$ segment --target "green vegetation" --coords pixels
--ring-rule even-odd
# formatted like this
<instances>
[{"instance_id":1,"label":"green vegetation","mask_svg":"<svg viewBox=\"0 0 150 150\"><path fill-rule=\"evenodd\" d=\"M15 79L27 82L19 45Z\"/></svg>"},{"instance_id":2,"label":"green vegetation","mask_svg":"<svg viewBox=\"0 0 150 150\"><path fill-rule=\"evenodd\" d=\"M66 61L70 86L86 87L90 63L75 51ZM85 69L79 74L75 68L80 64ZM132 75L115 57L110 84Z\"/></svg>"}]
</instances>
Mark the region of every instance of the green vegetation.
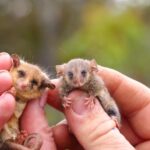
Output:
<instances>
[{"instance_id":1,"label":"green vegetation","mask_svg":"<svg viewBox=\"0 0 150 150\"><path fill-rule=\"evenodd\" d=\"M69 60L70 58L77 57L89 58L90 59L95 58L99 64L117 69L118 70L148 84L149 80L149 70L148 66L150 58L150 43L148 42L150 38L150 30L149 25L144 22L142 17L139 12L135 9L129 9L125 11L118 12L107 7L103 7L95 5L90 5L90 7L86 8L82 16L83 18L83 22L80 28L64 42L62 43L61 48L61 52L59 57L61 62Z\"/></svg>"}]
</instances>

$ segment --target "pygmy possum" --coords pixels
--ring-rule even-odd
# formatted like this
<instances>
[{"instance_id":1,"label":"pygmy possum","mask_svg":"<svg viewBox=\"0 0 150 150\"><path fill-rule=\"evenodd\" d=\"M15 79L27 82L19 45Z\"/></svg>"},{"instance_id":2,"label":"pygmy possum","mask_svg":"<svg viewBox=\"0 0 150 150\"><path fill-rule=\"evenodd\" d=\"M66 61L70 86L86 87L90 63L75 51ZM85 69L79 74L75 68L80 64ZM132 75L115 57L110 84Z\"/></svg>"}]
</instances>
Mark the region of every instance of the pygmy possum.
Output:
<instances>
[{"instance_id":1,"label":"pygmy possum","mask_svg":"<svg viewBox=\"0 0 150 150\"><path fill-rule=\"evenodd\" d=\"M0 133L0 137L2 142L10 141L17 142L22 139L18 139L23 137L21 136L28 136L23 132L25 131L20 131L19 126L19 119L23 112L25 107L26 107L28 101L36 99L42 96L42 95L46 89L53 89L56 87L55 86L51 81L48 76L39 66L35 65L34 65L23 60L18 56L19 55L14 54L11 56L13 61L13 65L10 70L10 73L12 77L13 82L13 86L10 92L14 94L16 101L16 106L15 111L13 115L10 119L4 126ZM22 144L21 142L18 143ZM23 134L25 135L20 135Z\"/></svg>"},{"instance_id":2,"label":"pygmy possum","mask_svg":"<svg viewBox=\"0 0 150 150\"><path fill-rule=\"evenodd\" d=\"M98 73L98 68L97 64L95 60L88 60L77 58L71 60L67 63L61 65L57 65L56 68L57 75L61 78L60 79L61 84L59 90L60 96L62 100L63 106L66 108L71 106L72 101L68 96L68 94L72 91L76 89L79 89L85 91L89 94L89 97L85 98L85 104L91 108L94 106L95 101L96 97L105 111L116 123L117 127L119 127L121 122L121 117L118 106L117 105L115 101L111 96L102 79Z\"/></svg>"}]
</instances>

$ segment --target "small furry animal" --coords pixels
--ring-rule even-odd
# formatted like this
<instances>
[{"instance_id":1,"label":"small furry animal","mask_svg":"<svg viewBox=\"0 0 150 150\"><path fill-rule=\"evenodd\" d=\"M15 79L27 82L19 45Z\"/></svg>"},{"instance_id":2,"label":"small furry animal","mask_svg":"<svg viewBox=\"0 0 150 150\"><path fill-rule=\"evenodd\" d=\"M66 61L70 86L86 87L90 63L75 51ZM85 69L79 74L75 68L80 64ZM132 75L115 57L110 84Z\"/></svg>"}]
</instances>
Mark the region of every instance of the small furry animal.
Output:
<instances>
[{"instance_id":1,"label":"small furry animal","mask_svg":"<svg viewBox=\"0 0 150 150\"><path fill-rule=\"evenodd\" d=\"M56 66L56 71L58 76L61 77L61 85L59 90L60 94L61 99L62 98L64 107L69 107L71 104L71 100L72 99L68 98L68 94L75 89L79 89L88 92L89 96L89 98L86 98L86 100L85 104L89 105L91 107L93 103L94 105L95 98L97 98L101 104L106 113L113 119L116 121L116 125L118 125L119 127L121 120L121 116L117 105L113 98L110 95L101 77L97 74L98 70L97 64L95 60L90 60L92 61L81 59L73 59L68 62L68 63ZM92 97L92 102L91 100Z\"/></svg>"},{"instance_id":2,"label":"small furry animal","mask_svg":"<svg viewBox=\"0 0 150 150\"><path fill-rule=\"evenodd\" d=\"M54 89L55 87L55 85L51 83L50 79L49 79L47 74L42 71L38 66L28 63L20 59L18 55L13 54L12 56L13 64L12 68L10 69L10 73L12 77L13 83L13 94L15 90L16 102L16 107L15 111L13 115L10 119L4 126L4 127L1 132L0 135L1 140L4 142L7 140L11 140L15 141L17 137L20 133L19 126L19 119L22 114L27 102L33 99L39 98L46 89L47 88Z\"/></svg>"}]
</instances>

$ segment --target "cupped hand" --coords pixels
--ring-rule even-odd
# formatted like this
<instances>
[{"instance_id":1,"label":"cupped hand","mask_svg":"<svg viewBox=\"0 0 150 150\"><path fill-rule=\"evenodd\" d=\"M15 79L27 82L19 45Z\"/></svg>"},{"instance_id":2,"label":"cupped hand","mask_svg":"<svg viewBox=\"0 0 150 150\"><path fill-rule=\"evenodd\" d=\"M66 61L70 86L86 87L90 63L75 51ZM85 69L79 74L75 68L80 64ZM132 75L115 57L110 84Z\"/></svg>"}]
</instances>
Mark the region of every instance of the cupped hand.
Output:
<instances>
[{"instance_id":1,"label":"cupped hand","mask_svg":"<svg viewBox=\"0 0 150 150\"><path fill-rule=\"evenodd\" d=\"M121 110L123 119L122 124L121 132L130 142L133 145L139 150L145 150L149 149L150 145L150 119L148 114L150 113L150 89L146 86L118 72L111 69L105 68L100 68L100 72L99 73L103 78L112 95L116 100Z\"/></svg>"},{"instance_id":2,"label":"cupped hand","mask_svg":"<svg viewBox=\"0 0 150 150\"><path fill-rule=\"evenodd\" d=\"M115 124L106 114L97 102L93 110L89 110L84 107L83 99L87 96L85 93L78 91L72 92L69 96L74 100L70 109L66 109L65 113L68 123L61 122L53 128L54 135L55 139L58 149L70 148L73 149L82 149L82 147L85 149L100 149L98 148L107 149L129 149L148 150L150 146L150 119L148 114L150 113L150 89L144 85L116 71L108 68L103 67L99 67L99 74L103 79L107 87L119 106L120 110L122 114L122 126L119 132L116 128L114 131ZM61 110L59 97L58 96L58 92L57 90L49 93L48 102L56 108ZM58 86L59 86L59 81L55 81Z\"/></svg>"}]
</instances>

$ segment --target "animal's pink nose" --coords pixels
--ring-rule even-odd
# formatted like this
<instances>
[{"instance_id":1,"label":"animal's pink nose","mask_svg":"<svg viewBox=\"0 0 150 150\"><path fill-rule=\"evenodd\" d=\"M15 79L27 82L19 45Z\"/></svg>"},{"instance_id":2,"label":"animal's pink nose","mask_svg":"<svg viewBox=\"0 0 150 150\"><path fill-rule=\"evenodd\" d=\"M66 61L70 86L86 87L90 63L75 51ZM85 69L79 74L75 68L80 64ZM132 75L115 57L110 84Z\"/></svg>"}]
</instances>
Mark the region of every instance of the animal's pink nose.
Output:
<instances>
[{"instance_id":1,"label":"animal's pink nose","mask_svg":"<svg viewBox=\"0 0 150 150\"><path fill-rule=\"evenodd\" d=\"M76 84L79 82L76 80L74 80L73 83Z\"/></svg>"},{"instance_id":2,"label":"animal's pink nose","mask_svg":"<svg viewBox=\"0 0 150 150\"><path fill-rule=\"evenodd\" d=\"M76 80L75 79L74 84L79 87L83 84L79 81L81 80Z\"/></svg>"},{"instance_id":3,"label":"animal's pink nose","mask_svg":"<svg viewBox=\"0 0 150 150\"><path fill-rule=\"evenodd\" d=\"M23 89L23 90L27 88L27 84L21 84L21 89Z\"/></svg>"}]
</instances>

